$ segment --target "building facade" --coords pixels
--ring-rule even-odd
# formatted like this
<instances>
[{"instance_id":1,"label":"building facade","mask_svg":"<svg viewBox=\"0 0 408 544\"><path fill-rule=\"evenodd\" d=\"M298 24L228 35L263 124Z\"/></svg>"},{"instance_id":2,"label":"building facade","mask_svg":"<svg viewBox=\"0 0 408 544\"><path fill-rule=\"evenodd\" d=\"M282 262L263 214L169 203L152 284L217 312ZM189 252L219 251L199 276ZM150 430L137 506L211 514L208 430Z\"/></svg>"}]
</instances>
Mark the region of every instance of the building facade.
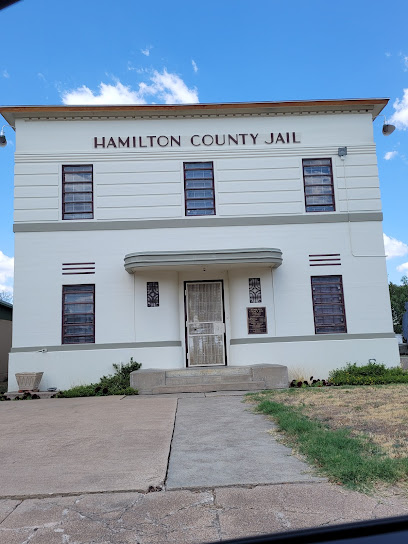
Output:
<instances>
[{"instance_id":1,"label":"building facade","mask_svg":"<svg viewBox=\"0 0 408 544\"><path fill-rule=\"evenodd\" d=\"M136 359L145 368L177 369L200 366L278 363L324 379L332 369L350 362L366 363L370 358L394 366L400 362L392 325L383 242L380 192L372 122L387 103L386 99L163 106L39 106L2 108L2 116L16 129L15 180L15 281L13 343L9 361L9 390L15 389L14 372L44 371L41 387L64 388L97 380L112 370L112 364Z\"/></svg>"}]
</instances>

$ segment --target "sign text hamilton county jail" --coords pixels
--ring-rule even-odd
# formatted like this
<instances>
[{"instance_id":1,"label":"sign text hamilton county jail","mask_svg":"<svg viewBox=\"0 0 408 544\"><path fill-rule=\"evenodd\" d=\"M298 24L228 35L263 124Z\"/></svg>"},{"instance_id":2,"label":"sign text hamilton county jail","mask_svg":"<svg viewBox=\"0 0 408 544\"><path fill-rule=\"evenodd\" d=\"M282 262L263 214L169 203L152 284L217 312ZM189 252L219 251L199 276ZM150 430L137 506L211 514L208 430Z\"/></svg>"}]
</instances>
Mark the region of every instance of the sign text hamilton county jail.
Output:
<instances>
[{"instance_id":1,"label":"sign text hamilton county jail","mask_svg":"<svg viewBox=\"0 0 408 544\"><path fill-rule=\"evenodd\" d=\"M299 134L295 132L272 132L267 134L240 133L234 134L211 134L186 136L164 135L153 135L118 137L110 136L94 137L94 148L149 148L158 147L162 148L171 147L179 147L190 145L195 147L250 145L298 144L301 143Z\"/></svg>"}]
</instances>

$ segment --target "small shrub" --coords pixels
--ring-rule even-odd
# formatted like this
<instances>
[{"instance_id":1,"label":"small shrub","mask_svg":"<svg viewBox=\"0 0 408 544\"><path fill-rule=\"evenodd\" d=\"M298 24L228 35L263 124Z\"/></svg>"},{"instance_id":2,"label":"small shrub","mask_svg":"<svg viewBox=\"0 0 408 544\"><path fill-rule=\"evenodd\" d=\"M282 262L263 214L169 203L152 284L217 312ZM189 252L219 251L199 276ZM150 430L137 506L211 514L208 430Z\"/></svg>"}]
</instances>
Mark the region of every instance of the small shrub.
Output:
<instances>
[{"instance_id":1,"label":"small shrub","mask_svg":"<svg viewBox=\"0 0 408 544\"><path fill-rule=\"evenodd\" d=\"M60 398L85 397L94 396L121 395L134 395L138 393L137 391L129 386L130 380L130 373L140 368L142 364L135 362L132 357L129 363L125 364L112 364L115 371L113 375L103 376L98 383L76 386L64 391L60 391L57 396Z\"/></svg>"},{"instance_id":2,"label":"small shrub","mask_svg":"<svg viewBox=\"0 0 408 544\"><path fill-rule=\"evenodd\" d=\"M371 362L366 365L358 366L355 362L354 364L348 363L345 368L336 369L330 372L329 377L329 381L334 385L375 385L395 383L408 383L408 371L404 370L400 367L387 368L384 364Z\"/></svg>"}]
</instances>

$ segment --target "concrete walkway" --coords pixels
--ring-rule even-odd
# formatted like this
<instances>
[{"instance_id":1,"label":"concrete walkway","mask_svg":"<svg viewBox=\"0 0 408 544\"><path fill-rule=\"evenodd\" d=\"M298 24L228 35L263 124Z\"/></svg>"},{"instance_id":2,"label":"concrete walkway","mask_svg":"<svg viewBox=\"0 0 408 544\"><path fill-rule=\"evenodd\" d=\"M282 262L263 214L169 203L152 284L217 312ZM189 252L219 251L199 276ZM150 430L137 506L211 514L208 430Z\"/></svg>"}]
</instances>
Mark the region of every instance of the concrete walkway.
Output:
<instances>
[{"instance_id":1,"label":"concrete walkway","mask_svg":"<svg viewBox=\"0 0 408 544\"><path fill-rule=\"evenodd\" d=\"M120 396L0 402L0 496L13 498L57 494L116 491L146 491L151 487L162 487L165 480L177 402L177 398L165 398L137 397L131 402L125 403Z\"/></svg>"},{"instance_id":2,"label":"concrete walkway","mask_svg":"<svg viewBox=\"0 0 408 544\"><path fill-rule=\"evenodd\" d=\"M276 442L269 432L273 424L264 417L255 415L250 411L251 405L243 403L243 396L221 396L188 397L179 398L166 486L167 489L204 488L237 485L279 483L295 483L309 481L322 481L315 476L309 466L292 455L290 449Z\"/></svg>"}]
</instances>

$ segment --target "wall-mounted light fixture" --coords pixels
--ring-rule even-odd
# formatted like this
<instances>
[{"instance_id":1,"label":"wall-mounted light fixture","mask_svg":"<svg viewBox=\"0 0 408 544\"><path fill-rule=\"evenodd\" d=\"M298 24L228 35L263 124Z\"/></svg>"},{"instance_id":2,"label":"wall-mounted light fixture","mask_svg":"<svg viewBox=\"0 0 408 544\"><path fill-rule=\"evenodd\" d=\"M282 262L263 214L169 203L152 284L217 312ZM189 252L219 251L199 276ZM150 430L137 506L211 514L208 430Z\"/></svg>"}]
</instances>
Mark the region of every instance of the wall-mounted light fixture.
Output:
<instances>
[{"instance_id":1,"label":"wall-mounted light fixture","mask_svg":"<svg viewBox=\"0 0 408 544\"><path fill-rule=\"evenodd\" d=\"M0 132L0 147L5 147L7 144L7 140L5 135L4 132L5 127L15 128L10 126L12 125L3 125Z\"/></svg>"},{"instance_id":2,"label":"wall-mounted light fixture","mask_svg":"<svg viewBox=\"0 0 408 544\"><path fill-rule=\"evenodd\" d=\"M382 130L382 134L386 136L387 136L393 133L396 127L393 125L389 123L387 123L387 120L385 116L380 114L379 116L383 117L384 119Z\"/></svg>"},{"instance_id":3,"label":"wall-mounted light fixture","mask_svg":"<svg viewBox=\"0 0 408 544\"><path fill-rule=\"evenodd\" d=\"M7 125L4 125L1 130L0 135L0 147L5 147L7 144L6 135L5 137L4 131L4 127Z\"/></svg>"}]
</instances>

